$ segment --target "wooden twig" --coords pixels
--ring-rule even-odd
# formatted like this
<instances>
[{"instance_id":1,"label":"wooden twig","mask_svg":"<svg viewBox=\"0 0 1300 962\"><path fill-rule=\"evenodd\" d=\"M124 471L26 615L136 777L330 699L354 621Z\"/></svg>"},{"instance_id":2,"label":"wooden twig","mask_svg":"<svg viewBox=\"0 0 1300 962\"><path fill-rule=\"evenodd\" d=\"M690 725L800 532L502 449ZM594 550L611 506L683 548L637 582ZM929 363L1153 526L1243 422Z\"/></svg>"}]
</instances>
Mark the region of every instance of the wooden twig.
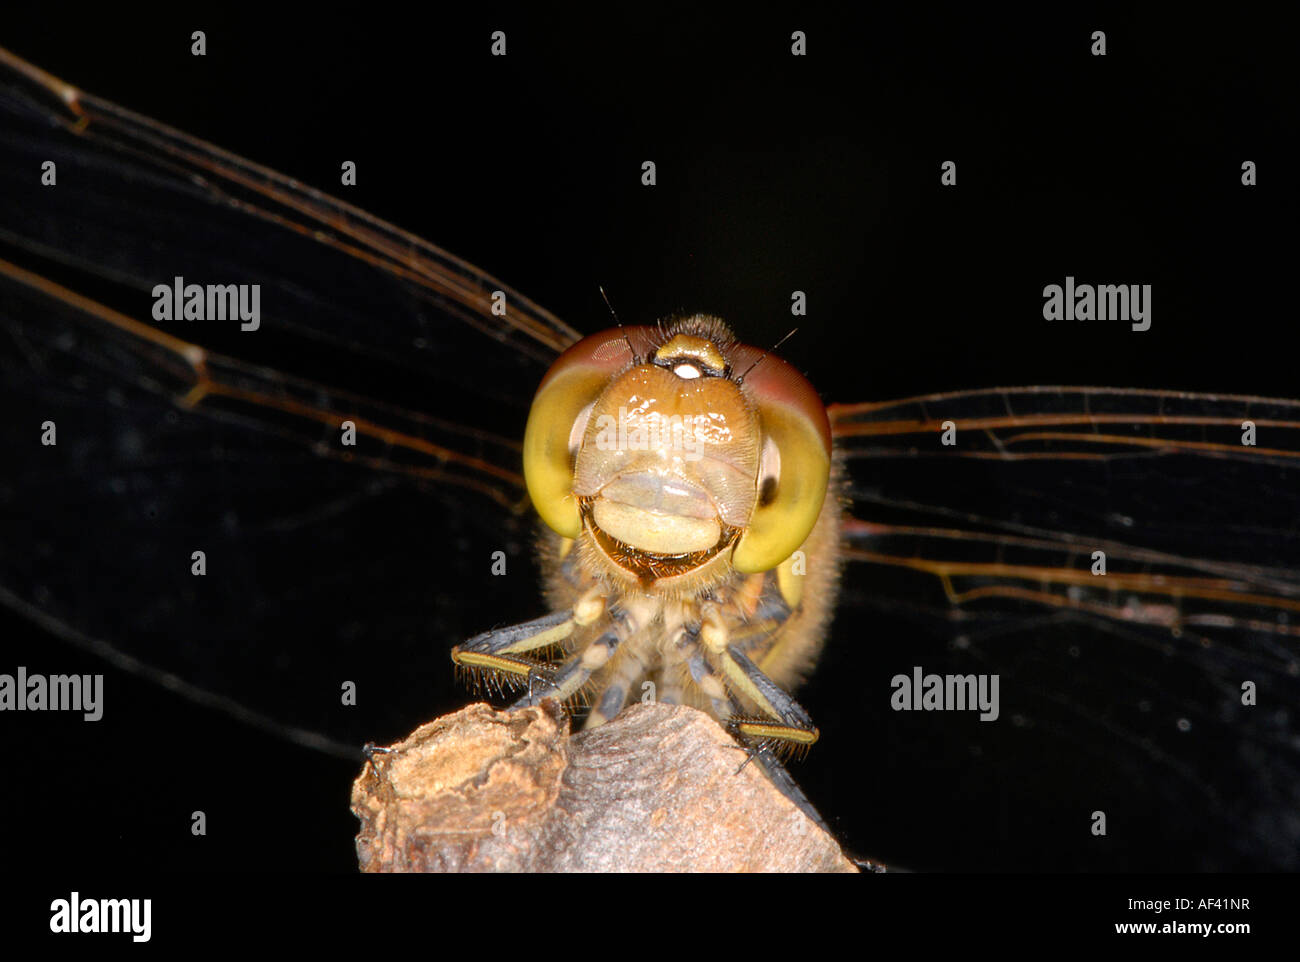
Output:
<instances>
[{"instance_id":1,"label":"wooden twig","mask_svg":"<svg viewBox=\"0 0 1300 962\"><path fill-rule=\"evenodd\" d=\"M634 705L606 725L570 736L568 719L553 701L507 714L480 703L422 726L403 742L376 753L353 785L352 809L362 822L356 845L363 872L760 871L856 871L834 840L773 786L757 765L743 765L746 756L711 717L688 707L651 704Z\"/></svg>"}]
</instances>

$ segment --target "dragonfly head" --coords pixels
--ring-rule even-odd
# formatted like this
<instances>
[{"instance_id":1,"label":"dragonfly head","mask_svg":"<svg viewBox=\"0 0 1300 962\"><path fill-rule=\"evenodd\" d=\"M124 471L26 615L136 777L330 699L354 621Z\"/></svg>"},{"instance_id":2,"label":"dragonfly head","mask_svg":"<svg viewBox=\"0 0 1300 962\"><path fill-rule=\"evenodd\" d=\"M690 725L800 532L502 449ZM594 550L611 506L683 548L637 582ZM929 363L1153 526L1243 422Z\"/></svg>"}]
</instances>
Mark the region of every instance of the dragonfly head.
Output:
<instances>
[{"instance_id":1,"label":"dragonfly head","mask_svg":"<svg viewBox=\"0 0 1300 962\"><path fill-rule=\"evenodd\" d=\"M830 470L830 430L825 410L812 386L794 367L771 355L736 342L725 323L697 314L662 327L621 327L589 336L568 349L545 375L532 405L524 442L525 474L530 495L545 523L566 538L590 537L610 564L634 577L686 574L704 568L752 573L776 567L802 545L816 523L826 494Z\"/></svg>"}]
</instances>

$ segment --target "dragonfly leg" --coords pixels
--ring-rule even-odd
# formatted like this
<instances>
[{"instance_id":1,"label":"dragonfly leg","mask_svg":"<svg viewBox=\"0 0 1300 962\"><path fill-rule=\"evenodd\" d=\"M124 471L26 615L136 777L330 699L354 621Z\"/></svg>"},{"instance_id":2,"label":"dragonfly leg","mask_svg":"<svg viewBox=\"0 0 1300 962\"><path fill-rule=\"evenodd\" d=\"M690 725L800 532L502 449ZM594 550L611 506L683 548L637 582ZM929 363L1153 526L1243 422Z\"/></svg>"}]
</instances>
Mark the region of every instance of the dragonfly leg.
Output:
<instances>
[{"instance_id":1,"label":"dragonfly leg","mask_svg":"<svg viewBox=\"0 0 1300 962\"><path fill-rule=\"evenodd\" d=\"M529 692L510 706L511 710L536 705L544 698L555 698L561 701L566 701L579 694L593 673L604 666L616 650L621 640L621 622L617 621L581 651L570 657L561 667L548 677L536 672L529 675Z\"/></svg>"},{"instance_id":2,"label":"dragonfly leg","mask_svg":"<svg viewBox=\"0 0 1300 962\"><path fill-rule=\"evenodd\" d=\"M576 626L571 613L560 611L524 623L485 632L452 649L451 656L456 666L476 680L485 680L499 690L502 684L518 687L526 683L531 673L545 666L528 653L561 643L571 635Z\"/></svg>"},{"instance_id":3,"label":"dragonfly leg","mask_svg":"<svg viewBox=\"0 0 1300 962\"><path fill-rule=\"evenodd\" d=\"M730 645L721 655L722 668L730 689L740 693L760 710L759 717L749 718L733 715L730 723L734 731L747 742L774 748L779 752L803 752L818 740L819 732L806 711L783 689L772 681L738 648Z\"/></svg>"},{"instance_id":4,"label":"dragonfly leg","mask_svg":"<svg viewBox=\"0 0 1300 962\"><path fill-rule=\"evenodd\" d=\"M760 748L753 751L748 760L753 760L761 767L778 790L824 831L834 839L834 833L820 815L807 797L802 791L784 766L773 754L770 749Z\"/></svg>"},{"instance_id":5,"label":"dragonfly leg","mask_svg":"<svg viewBox=\"0 0 1300 962\"><path fill-rule=\"evenodd\" d=\"M645 666L632 650L624 649L615 663L610 677L599 694L594 700L594 707L584 723L584 728L592 728L612 719L622 710L632 686L637 680L645 675Z\"/></svg>"},{"instance_id":6,"label":"dragonfly leg","mask_svg":"<svg viewBox=\"0 0 1300 962\"><path fill-rule=\"evenodd\" d=\"M808 714L790 695L774 682L735 644L722 615L715 606L703 608L700 635L703 649L713 656L728 691L739 696L757 708L758 716L749 718L733 711L727 724L735 734L747 743L783 751L803 751L816 742L819 733Z\"/></svg>"},{"instance_id":7,"label":"dragonfly leg","mask_svg":"<svg viewBox=\"0 0 1300 962\"><path fill-rule=\"evenodd\" d=\"M380 776L380 769L377 761L377 757L383 755L392 754L394 750L389 748L377 746L374 742L367 742L362 749L362 754L375 775Z\"/></svg>"},{"instance_id":8,"label":"dragonfly leg","mask_svg":"<svg viewBox=\"0 0 1300 962\"><path fill-rule=\"evenodd\" d=\"M732 714L731 702L723 678L710 662L699 644L699 626L692 626L687 628L678 645L686 654L686 665L693 681L710 700L716 717L725 724Z\"/></svg>"},{"instance_id":9,"label":"dragonfly leg","mask_svg":"<svg viewBox=\"0 0 1300 962\"><path fill-rule=\"evenodd\" d=\"M530 655L534 652L563 644L577 629L593 622L604 610L604 599L595 591L586 593L569 611L557 611L530 621L485 632L453 648L451 654L453 662L476 679L485 678L499 689L503 683L517 688L527 684L532 688L532 680L546 668L545 663Z\"/></svg>"}]
</instances>

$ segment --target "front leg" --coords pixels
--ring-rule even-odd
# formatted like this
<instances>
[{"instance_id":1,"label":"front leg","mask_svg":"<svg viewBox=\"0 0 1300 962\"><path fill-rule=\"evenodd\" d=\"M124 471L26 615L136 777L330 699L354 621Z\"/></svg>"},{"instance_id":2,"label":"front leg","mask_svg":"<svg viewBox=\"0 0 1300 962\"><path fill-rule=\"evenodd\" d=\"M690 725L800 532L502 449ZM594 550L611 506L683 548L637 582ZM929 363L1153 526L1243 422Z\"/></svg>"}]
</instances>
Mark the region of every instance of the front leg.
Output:
<instances>
[{"instance_id":1,"label":"front leg","mask_svg":"<svg viewBox=\"0 0 1300 962\"><path fill-rule=\"evenodd\" d=\"M723 672L730 688L743 694L746 699L757 706L761 714L756 719L733 715L728 725L746 741L765 747L774 747L779 754L803 753L817 741L819 732L806 711L783 689L768 678L744 653L734 646L729 646L721 655Z\"/></svg>"},{"instance_id":2,"label":"front leg","mask_svg":"<svg viewBox=\"0 0 1300 962\"><path fill-rule=\"evenodd\" d=\"M537 678L546 674L547 662L530 656L534 653L561 646L579 629L595 622L605 610L604 598L597 589L588 592L568 611L557 611L530 621L485 632L453 648L450 654L458 669L466 673L476 681L494 687L499 692L505 687L518 688L526 686L532 689Z\"/></svg>"},{"instance_id":3,"label":"front leg","mask_svg":"<svg viewBox=\"0 0 1300 962\"><path fill-rule=\"evenodd\" d=\"M806 711L783 689L769 678L745 653L732 635L722 614L715 604L703 607L699 643L730 695L757 709L757 715L749 717L733 709L724 719L729 729L748 744L762 748L771 748L782 754L805 751L818 740L819 733ZM710 693L717 705L717 694Z\"/></svg>"},{"instance_id":4,"label":"front leg","mask_svg":"<svg viewBox=\"0 0 1300 962\"><path fill-rule=\"evenodd\" d=\"M613 655L622 639L621 620L617 619L611 626L582 650L574 654L556 671L548 676L536 672L529 676L528 693L511 705L511 710L536 705L544 698L553 698L566 702L580 693L594 672L603 667Z\"/></svg>"}]
</instances>

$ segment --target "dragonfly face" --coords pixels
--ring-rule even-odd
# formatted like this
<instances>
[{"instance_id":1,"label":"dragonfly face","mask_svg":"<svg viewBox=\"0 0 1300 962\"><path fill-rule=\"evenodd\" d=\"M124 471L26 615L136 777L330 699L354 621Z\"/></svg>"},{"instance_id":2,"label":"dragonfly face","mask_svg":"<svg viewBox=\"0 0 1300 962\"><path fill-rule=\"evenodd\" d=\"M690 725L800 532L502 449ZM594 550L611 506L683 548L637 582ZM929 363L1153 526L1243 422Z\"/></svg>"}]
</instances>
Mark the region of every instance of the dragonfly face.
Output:
<instances>
[{"instance_id":1,"label":"dragonfly face","mask_svg":"<svg viewBox=\"0 0 1300 962\"><path fill-rule=\"evenodd\" d=\"M701 161L678 161L699 192L681 207L722 213L682 225L636 192L613 207L648 247L552 286L581 255L506 256L552 300L584 284L594 295L580 328L597 329L595 283L609 281L621 314L650 319L686 305L715 307L754 345L801 327L783 354L831 400L830 425L849 470L843 598L818 669L801 693L822 737L795 777L850 845L897 864L921 867L1269 867L1293 864L1297 834L1296 667L1295 404L1263 399L1288 390L1263 326L1249 366L1224 366L1221 287L1189 295L1176 279L1213 273L1182 203L1125 214L1159 228L1169 254L1150 335L1042 321L1038 294L1080 250L1111 250L1118 273L1147 262L1141 232L1075 228L1046 245L1032 215L1048 202L1031 191L959 219L899 173L893 184L908 223L874 221L886 172L922 169L910 149L837 144L821 158L853 157L852 178L792 177L771 190L761 172L807 167L807 155L774 153L750 172L733 146L746 132L724 129L713 141L687 117ZM277 785L342 784L353 764L317 755L394 737L465 700L445 664L448 649L492 625L518 623L538 613L522 449L529 405L550 364L582 335L519 292L410 234L89 99L76 101L87 122L11 62L5 70L2 253L16 267L0 282L6 391L3 586L20 657L30 668L108 672L108 728L68 735L37 726L25 738L79 752L100 793L123 789L93 758L182 729L203 739L208 767L174 801L205 790L217 809L244 756L229 746L292 743L263 774ZM152 286L179 276L196 283L261 284L260 330L151 321ZM1000 713L895 709L893 679L921 675L999 677ZM523 243L465 203L416 221L474 255ZM746 260L773 268L746 300L717 305L708 285L731 284ZM762 243L745 241L743 196L783 196L798 196L796 208L762 208ZM1070 159L1050 202L1118 173ZM1267 317L1257 275L1224 253L1241 287L1243 317ZM935 281L933 238L938 230L964 253ZM1116 392L1050 387L979 391L979 384L1121 383ZM638 295L637 274L673 290L664 304ZM829 182L852 214L841 222L819 191ZM810 315L788 316L794 290L809 292ZM1107 812L1110 834L1101 841L1090 832L1092 812ZM558 220L549 209L522 230L537 237ZM612 151L639 173L642 143ZM351 825L341 804L336 828L345 860ZM988 244L988 225L1009 220L1003 246ZM39 184L45 159L58 165L58 187ZM153 830L119 813L137 843ZM44 422L57 425L58 445L39 445ZM572 239L613 235L584 223ZM526 192L494 167L500 190ZM495 291L505 291L506 317L491 311ZM1243 445L1243 421L1256 425L1256 445ZM150 709L130 714L115 691ZM568 183L557 160L546 183ZM61 69L94 91L97 78ZM819 238L852 238L828 251Z\"/></svg>"},{"instance_id":2,"label":"dragonfly face","mask_svg":"<svg viewBox=\"0 0 1300 962\"><path fill-rule=\"evenodd\" d=\"M613 719L638 689L653 699L707 710L744 740L763 748L804 748L816 741L817 729L785 689L801 679L819 651L840 573L840 472L832 472L831 435L824 407L809 383L783 360L740 343L718 318L694 315L657 327L620 328L585 337L562 355L542 380L530 413L523 451L529 494L550 530L541 550L553 613L524 625L490 631L454 648L453 659L462 668L529 687L522 706L550 697L579 702L591 690L587 728ZM564 657L552 671L539 659L538 652L559 647Z\"/></svg>"}]
</instances>

